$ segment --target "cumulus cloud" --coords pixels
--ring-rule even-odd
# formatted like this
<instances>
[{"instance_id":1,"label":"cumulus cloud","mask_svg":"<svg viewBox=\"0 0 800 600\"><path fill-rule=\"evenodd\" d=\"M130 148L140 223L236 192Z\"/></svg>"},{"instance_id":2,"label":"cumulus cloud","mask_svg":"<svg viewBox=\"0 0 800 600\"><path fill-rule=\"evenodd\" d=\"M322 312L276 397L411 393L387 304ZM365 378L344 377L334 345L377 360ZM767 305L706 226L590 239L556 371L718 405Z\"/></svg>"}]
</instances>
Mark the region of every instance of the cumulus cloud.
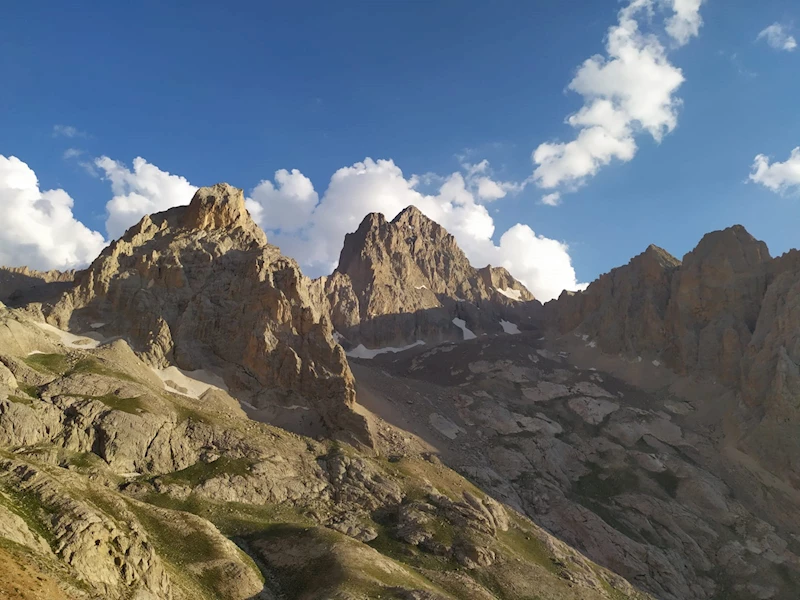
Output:
<instances>
[{"instance_id":1,"label":"cumulus cloud","mask_svg":"<svg viewBox=\"0 0 800 600\"><path fill-rule=\"evenodd\" d=\"M198 187L190 184L185 178L163 171L140 157L134 158L132 171L123 164L106 156L102 156L93 162L110 183L114 197L106 204L107 216L106 227L108 235L112 238L120 237L126 229L133 225L144 215L162 211L177 205L188 204Z\"/></svg>"},{"instance_id":2,"label":"cumulus cloud","mask_svg":"<svg viewBox=\"0 0 800 600\"><path fill-rule=\"evenodd\" d=\"M75 219L72 212L73 199L62 189L40 191L36 174L26 163L13 156L7 157L0 155L0 208L3 214L3 226L0 230L0 265L11 266L24 266L44 270L56 268L65 269L83 266L95 258L105 246L102 234L91 230Z\"/></svg>"},{"instance_id":3,"label":"cumulus cloud","mask_svg":"<svg viewBox=\"0 0 800 600\"><path fill-rule=\"evenodd\" d=\"M800 191L800 146L792 150L788 159L784 162L770 162L770 158L762 154L758 155L754 160L749 178L753 182L760 184L777 193L796 192Z\"/></svg>"},{"instance_id":4,"label":"cumulus cloud","mask_svg":"<svg viewBox=\"0 0 800 600\"><path fill-rule=\"evenodd\" d=\"M796 39L788 33L788 27L780 23L776 22L762 30L757 37L757 40L765 40L769 46L776 50L789 52L794 51L797 47Z\"/></svg>"},{"instance_id":5,"label":"cumulus cloud","mask_svg":"<svg viewBox=\"0 0 800 600\"><path fill-rule=\"evenodd\" d=\"M566 244L537 234L527 225L517 224L502 235L496 245L493 241L495 227L493 219L481 201L480 184L476 182L487 169L488 165L453 173L446 177L426 178L429 183L435 181L437 188L427 194L418 189L422 178L413 176L407 178L392 160L366 160L340 169L334 173L323 196L309 213L310 200L317 195L303 184L304 194L284 194L288 172L278 171L274 185L259 184L247 205L266 231L271 241L298 260L308 274L314 276L329 273L336 265L345 234L355 230L365 215L371 212L379 212L392 220L405 206L414 205L430 218L440 223L453 234L473 264L480 267L489 264L505 267L543 301L556 297L564 289L580 289ZM277 228L262 216L278 212L291 213L296 211L307 218L303 225L287 231L280 220ZM267 206L256 200L258 188L267 189ZM291 174L297 182L303 176L294 170Z\"/></svg>"},{"instance_id":6,"label":"cumulus cloud","mask_svg":"<svg viewBox=\"0 0 800 600\"><path fill-rule=\"evenodd\" d=\"M319 199L311 181L297 169L290 171L283 169L275 172L275 184L268 180L261 181L252 191L251 198L247 199L246 205L253 218L265 229L287 233L295 232L305 225L317 204Z\"/></svg>"},{"instance_id":7,"label":"cumulus cloud","mask_svg":"<svg viewBox=\"0 0 800 600\"><path fill-rule=\"evenodd\" d=\"M475 164L471 164L467 162L462 162L462 167L465 172L464 177L468 188L475 196L479 201L490 202L506 197L509 193L517 193L523 190L527 186L527 181L519 182L504 182L498 181L493 178L493 172L488 160L485 159Z\"/></svg>"},{"instance_id":8,"label":"cumulus cloud","mask_svg":"<svg viewBox=\"0 0 800 600\"><path fill-rule=\"evenodd\" d=\"M649 134L657 143L676 127L680 100L675 94L684 80L683 72L669 61L666 48L655 34L642 32L640 22L648 21L660 7L667 6L672 14L664 22L664 30L677 45L682 45L698 34L702 21L699 11L704 0L632 0L619 13L618 23L608 30L604 55L593 56L582 64L567 88L583 97L583 106L565 121L577 131L574 141L566 142L546 142L537 147L531 156L535 166L533 178L537 185L545 189L573 190L614 160L629 162L637 152L636 135Z\"/></svg>"},{"instance_id":9,"label":"cumulus cloud","mask_svg":"<svg viewBox=\"0 0 800 600\"><path fill-rule=\"evenodd\" d=\"M63 137L70 138L83 137L87 137L87 134L73 126L67 125L54 125L52 133L53 137Z\"/></svg>"},{"instance_id":10,"label":"cumulus cloud","mask_svg":"<svg viewBox=\"0 0 800 600\"><path fill-rule=\"evenodd\" d=\"M699 35L699 30L703 23L700 13L700 9L705 0L671 0L672 8L674 12L673 16L667 19L666 24L666 31L675 41L680 46L684 45L690 41L690 39Z\"/></svg>"},{"instance_id":11,"label":"cumulus cloud","mask_svg":"<svg viewBox=\"0 0 800 600\"><path fill-rule=\"evenodd\" d=\"M542 204L549 206L558 206L561 202L561 194L558 192L548 194L544 195L541 200Z\"/></svg>"},{"instance_id":12,"label":"cumulus cloud","mask_svg":"<svg viewBox=\"0 0 800 600\"><path fill-rule=\"evenodd\" d=\"M367 160L336 170L321 198L310 180L298 170L278 170L272 180L261 181L245 199L249 211L267 233L271 242L296 259L311 277L330 273L335 268L345 235L355 230L368 212L381 212L390 220L411 204L449 230L475 266L504 266L543 302L557 296L564 289L580 289L566 243L537 235L528 225L516 224L494 241L495 224L483 202L493 194L482 185L482 177L492 180L490 167L485 161L445 176L430 174L406 177L393 160ZM104 247L103 236L86 228L71 216L72 199L62 190L40 192L34 172L18 159L0 157L0 202L7 211L10 226L0 232L0 262L7 264L27 264L39 268L82 266L91 261ZM110 184L113 197L106 205L108 237L118 237L144 215L189 203L197 188L184 178L162 170L140 157L133 160L132 168L103 155L93 163Z\"/></svg>"}]
</instances>

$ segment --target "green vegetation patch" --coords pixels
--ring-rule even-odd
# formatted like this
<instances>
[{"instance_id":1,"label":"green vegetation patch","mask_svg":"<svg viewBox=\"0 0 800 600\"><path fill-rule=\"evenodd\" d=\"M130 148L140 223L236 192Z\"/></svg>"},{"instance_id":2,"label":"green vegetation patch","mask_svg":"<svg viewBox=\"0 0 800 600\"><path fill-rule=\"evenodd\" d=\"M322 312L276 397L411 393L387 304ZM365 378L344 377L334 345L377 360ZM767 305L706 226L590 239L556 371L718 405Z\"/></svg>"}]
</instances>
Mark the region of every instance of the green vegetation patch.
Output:
<instances>
[{"instance_id":1,"label":"green vegetation patch","mask_svg":"<svg viewBox=\"0 0 800 600\"><path fill-rule=\"evenodd\" d=\"M509 528L507 532L498 532L498 540L513 553L520 557L526 562L536 564L548 571L555 574L561 573L555 558L544 543L532 532L527 531L521 527L518 519L514 519L514 523Z\"/></svg>"},{"instance_id":2,"label":"green vegetation patch","mask_svg":"<svg viewBox=\"0 0 800 600\"><path fill-rule=\"evenodd\" d=\"M617 469L606 472L597 465L590 464L590 472L580 477L578 481L573 484L573 492L579 496L603 502L622 494L634 491L639 488L639 479L635 472L629 469Z\"/></svg>"},{"instance_id":3,"label":"green vegetation patch","mask_svg":"<svg viewBox=\"0 0 800 600\"><path fill-rule=\"evenodd\" d=\"M87 357L79 360L75 364L67 373L67 375L86 373L94 374L127 381L136 382L134 378L123 372L109 367L100 361L94 358Z\"/></svg>"},{"instance_id":4,"label":"green vegetation patch","mask_svg":"<svg viewBox=\"0 0 800 600\"><path fill-rule=\"evenodd\" d=\"M24 358L25 363L32 368L44 374L51 375L69 376L75 374L89 373L134 382L137 381L125 373L109 367L96 358L88 357L77 359L68 355L55 353L49 354L42 353L30 355Z\"/></svg>"},{"instance_id":5,"label":"green vegetation patch","mask_svg":"<svg viewBox=\"0 0 800 600\"><path fill-rule=\"evenodd\" d=\"M148 412L145 403L139 397L123 398L113 394L109 394L98 396L75 394L66 394L67 396L81 398L100 402L114 410L136 415L140 414L144 412Z\"/></svg>"},{"instance_id":6,"label":"green vegetation patch","mask_svg":"<svg viewBox=\"0 0 800 600\"><path fill-rule=\"evenodd\" d=\"M187 485L194 487L207 481L223 475L237 476L247 476L254 464L252 460L244 458L235 458L221 457L210 463L200 461L185 469L161 476L160 480L167 484L174 483Z\"/></svg>"},{"instance_id":7,"label":"green vegetation patch","mask_svg":"<svg viewBox=\"0 0 800 600\"><path fill-rule=\"evenodd\" d=\"M208 415L195 409L180 405L174 404L173 408L177 416L179 422L183 422L190 421L212 425L214 424L214 420Z\"/></svg>"},{"instance_id":8,"label":"green vegetation patch","mask_svg":"<svg viewBox=\"0 0 800 600\"><path fill-rule=\"evenodd\" d=\"M15 403L26 405L32 405L33 399L29 397L25 396L26 397L15 395L9 395L8 400Z\"/></svg>"},{"instance_id":9,"label":"green vegetation patch","mask_svg":"<svg viewBox=\"0 0 800 600\"><path fill-rule=\"evenodd\" d=\"M72 363L67 356L62 354L40 354L36 353L28 356L24 358L24 362L33 369L45 374L52 374L63 375L67 373Z\"/></svg>"},{"instance_id":10,"label":"green vegetation patch","mask_svg":"<svg viewBox=\"0 0 800 600\"><path fill-rule=\"evenodd\" d=\"M24 520L30 529L39 535L53 548L55 539L49 525L54 511L44 504L36 494L30 491L21 489L15 486L3 486L0 488L6 495L0 494L0 503Z\"/></svg>"},{"instance_id":11,"label":"green vegetation patch","mask_svg":"<svg viewBox=\"0 0 800 600\"><path fill-rule=\"evenodd\" d=\"M392 587L433 588L432 584L422 575L407 569L388 572L373 562L370 556L359 549L359 544L342 535L320 527L303 527L285 524L276 524L246 542L266 564L281 596L287 599L327 597L335 590L341 594L349 594L371 598L390 598ZM289 559L284 559L285 549L290 546L293 550ZM406 554L401 561L408 563L410 557ZM390 553L383 553L391 558Z\"/></svg>"},{"instance_id":12,"label":"green vegetation patch","mask_svg":"<svg viewBox=\"0 0 800 600\"><path fill-rule=\"evenodd\" d=\"M227 557L225 553L212 538L196 527L189 517L178 512L164 515L158 511L144 507L133 502L129 502L128 506L145 528L159 555L174 567L174 574L187 585L199 588L192 597L219 597L214 584L219 580L214 577L195 577L192 566L206 563Z\"/></svg>"},{"instance_id":13,"label":"green vegetation patch","mask_svg":"<svg viewBox=\"0 0 800 600\"><path fill-rule=\"evenodd\" d=\"M18 381L18 388L26 394L32 398L39 398L39 387L34 385L26 384Z\"/></svg>"},{"instance_id":14,"label":"green vegetation patch","mask_svg":"<svg viewBox=\"0 0 800 600\"><path fill-rule=\"evenodd\" d=\"M106 465L105 461L98 456L90 452L86 452L82 453L76 453L68 459L69 463L77 468L86 470Z\"/></svg>"}]
</instances>

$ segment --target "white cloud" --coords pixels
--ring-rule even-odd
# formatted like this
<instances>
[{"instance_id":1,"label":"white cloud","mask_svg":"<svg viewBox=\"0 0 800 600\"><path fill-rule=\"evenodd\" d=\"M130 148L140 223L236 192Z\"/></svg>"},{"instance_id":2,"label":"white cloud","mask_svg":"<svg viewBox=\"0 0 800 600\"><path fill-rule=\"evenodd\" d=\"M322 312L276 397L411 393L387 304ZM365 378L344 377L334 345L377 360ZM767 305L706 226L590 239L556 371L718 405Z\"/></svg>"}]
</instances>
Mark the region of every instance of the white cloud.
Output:
<instances>
[{"instance_id":1,"label":"white cloud","mask_svg":"<svg viewBox=\"0 0 800 600\"><path fill-rule=\"evenodd\" d=\"M543 302L555 297L564 289L580 289L566 244L536 234L528 225L516 224L494 242L495 224L482 200L480 177L490 177L489 165L485 161L446 176L431 174L406 178L394 161L367 159L336 171L320 199L310 180L297 170L277 170L273 181L260 181L246 200L248 210L267 233L271 242L281 247L285 254L294 257L311 277L330 273L336 266L345 235L355 230L368 212L382 212L389 220L411 204L452 232L474 266L503 265ZM37 267L79 266L90 262L104 246L103 236L90 231L71 216L72 199L62 190L39 193L34 173L27 166L13 158L0 171L0 202L12 208L10 226L0 234L0 257L5 264L30 264ZM110 237L118 237L144 215L189 203L197 188L182 177L163 171L139 156L131 168L104 155L93 162L111 185L113 197L107 204L107 229ZM427 193L418 189L422 185L434 188ZM38 260L30 259L38 249Z\"/></svg>"},{"instance_id":2,"label":"white cloud","mask_svg":"<svg viewBox=\"0 0 800 600\"><path fill-rule=\"evenodd\" d=\"M294 169L290 172L283 169L275 173L276 186L269 180L262 181L252 190L252 197L247 200L247 207L254 219L266 229L277 230L287 233L296 231L306 224L319 199L311 181L298 170Z\"/></svg>"},{"instance_id":3,"label":"white cloud","mask_svg":"<svg viewBox=\"0 0 800 600\"><path fill-rule=\"evenodd\" d=\"M126 229L135 224L144 215L162 211L177 205L188 204L197 188L189 183L185 178L163 171L140 157L134 158L132 171L123 164L103 155L94 161L95 166L104 173L104 178L110 181L114 197L106 204L107 216L106 227L109 237L114 238L120 237Z\"/></svg>"},{"instance_id":4,"label":"white cloud","mask_svg":"<svg viewBox=\"0 0 800 600\"><path fill-rule=\"evenodd\" d=\"M14 156L8 157L0 155L0 209L3 215L3 226L0 230L0 265L11 266L24 266L44 270L56 268L64 269L82 266L94 259L106 245L101 233L91 230L75 219L72 212L73 199L62 189L40 191L36 174L27 164Z\"/></svg>"},{"instance_id":5,"label":"white cloud","mask_svg":"<svg viewBox=\"0 0 800 600\"><path fill-rule=\"evenodd\" d=\"M559 205L561 202L561 195L558 191L553 193L547 194L542 197L541 202L543 204L554 207Z\"/></svg>"},{"instance_id":6,"label":"white cloud","mask_svg":"<svg viewBox=\"0 0 800 600\"><path fill-rule=\"evenodd\" d=\"M504 233L496 245L492 240L495 230L494 221L469 182L478 173L484 173L488 165L464 174L457 172L438 180L438 188L429 193L418 191L419 177L406 178L399 167L391 160L368 160L343 168L334 173L322 198L309 215L306 224L291 233L270 229L270 222L261 222L271 242L280 246L286 254L297 259L309 275L315 276L328 273L336 266L345 234L355 230L365 215L371 212L382 212L387 219L393 219L405 206L414 205L430 218L440 223L453 234L473 264L480 267L488 264L504 266L543 301L556 297L563 289L580 289L566 244L537 235L528 225L517 224ZM299 198L284 205L287 213L297 206L307 207L308 203ZM278 180L273 188L283 189Z\"/></svg>"},{"instance_id":7,"label":"white cloud","mask_svg":"<svg viewBox=\"0 0 800 600\"><path fill-rule=\"evenodd\" d=\"M754 160L749 178L753 182L758 183L777 193L800 191L800 147L795 147L785 162L771 162L767 156L760 154Z\"/></svg>"},{"instance_id":8,"label":"white cloud","mask_svg":"<svg viewBox=\"0 0 800 600\"><path fill-rule=\"evenodd\" d=\"M671 0L672 8L675 14L666 21L666 31L675 41L679 45L685 45L691 38L699 35L699 30L703 23L703 21L699 11L705 0Z\"/></svg>"},{"instance_id":9,"label":"white cloud","mask_svg":"<svg viewBox=\"0 0 800 600\"><path fill-rule=\"evenodd\" d=\"M658 7L668 6L673 14L665 21L665 32L680 46L698 34L702 21L699 12L703 0L650 0L632 0L619 12L619 22L608 30L605 56L597 55L585 60L567 88L583 96L583 107L565 120L578 131L574 140L565 143L547 142L536 148L531 156L535 166L533 180L542 188L572 190L582 185L600 169L615 160L630 161L637 152L636 136L646 132L657 142L676 127L680 99L675 95L684 80L682 71L668 60L666 50L656 35L641 32L639 19L643 14L651 18Z\"/></svg>"},{"instance_id":10,"label":"white cloud","mask_svg":"<svg viewBox=\"0 0 800 600\"><path fill-rule=\"evenodd\" d=\"M73 126L65 125L53 125L52 137L64 137L68 138L83 137L87 137L87 134Z\"/></svg>"},{"instance_id":11,"label":"white cloud","mask_svg":"<svg viewBox=\"0 0 800 600\"><path fill-rule=\"evenodd\" d=\"M66 160L73 158L76 158L80 156L84 153L83 150L78 149L74 148L69 148L63 152L62 158Z\"/></svg>"},{"instance_id":12,"label":"white cloud","mask_svg":"<svg viewBox=\"0 0 800 600\"><path fill-rule=\"evenodd\" d=\"M797 48L797 44L796 40L788 31L788 27L776 22L762 30L757 37L757 40L765 39L768 45L774 49L791 52Z\"/></svg>"},{"instance_id":13,"label":"white cloud","mask_svg":"<svg viewBox=\"0 0 800 600\"><path fill-rule=\"evenodd\" d=\"M503 198L510 193L517 193L523 190L529 181L524 181L520 183L514 182L504 182L493 180L493 172L488 160L485 159L475 164L471 164L462 160L466 157L461 157L462 161L461 165L465 172L464 176L468 189L475 194L477 199L486 202L491 202Z\"/></svg>"}]
</instances>

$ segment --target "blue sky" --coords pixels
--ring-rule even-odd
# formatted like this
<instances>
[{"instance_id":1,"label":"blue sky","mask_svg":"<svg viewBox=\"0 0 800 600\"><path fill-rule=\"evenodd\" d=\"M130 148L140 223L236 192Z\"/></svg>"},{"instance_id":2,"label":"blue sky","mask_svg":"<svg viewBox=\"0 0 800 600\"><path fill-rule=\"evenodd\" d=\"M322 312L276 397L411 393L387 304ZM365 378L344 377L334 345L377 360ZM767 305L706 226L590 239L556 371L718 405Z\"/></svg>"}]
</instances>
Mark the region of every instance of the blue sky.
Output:
<instances>
[{"instance_id":1,"label":"blue sky","mask_svg":"<svg viewBox=\"0 0 800 600\"><path fill-rule=\"evenodd\" d=\"M705 232L741 222L776 254L796 245L800 156L795 173L789 153L800 144L800 54L787 40L800 36L800 5L791 0L706 0L698 7L702 26L683 43L671 38L664 25L680 4L691 5L693 0L650 0L655 12L635 14L640 30L657 35L670 67L681 71L683 80L670 96L676 123L664 126L660 143L634 121L635 156L600 165L590 174L545 190L535 178L531 154L542 144L573 141L578 130L564 122L589 101L568 87L584 61L598 54L608 59L607 36L629 2L606 0L501 2L405 1L274 3L238 2L190 2L87 3L81 11L56 2L14 3L4 8L0 40L0 156L17 157L37 174L40 190L62 189L74 200L73 217L108 240L106 203L114 196L148 195L119 168L99 169L94 161L105 155L130 170L135 157L198 186L225 180L256 196L252 189L281 169L298 169L313 185L315 195L299 199L307 205L323 198L333 173L367 158L392 160L404 175L434 173L441 177L418 186L428 194L439 189L442 180L486 159L491 166L483 174L508 187L504 197L491 201L477 197L473 209L491 215L494 243L517 222L529 226L538 235L567 243L577 282L589 281L655 243L681 257ZM303 246L292 238L318 235L299 224L274 226L299 196L261 195L269 236L304 263ZM0 240L0 259L22 262L33 242ZM563 266L563 257L551 246L533 251L532 256ZM367 198L352 205L353 218L384 206ZM769 156L759 181L748 181L756 155ZM526 233L497 258L525 252ZM309 271L324 271L324 257L308 255ZM557 191L562 195L559 206L542 205L542 196ZM476 242L470 257L495 256ZM20 196L0 191L0 203L20 202ZM372 189L342 188L338 193L370 194ZM778 37L758 34L774 23ZM159 199L152 206L190 200ZM465 219L450 226L468 231Z\"/></svg>"}]
</instances>

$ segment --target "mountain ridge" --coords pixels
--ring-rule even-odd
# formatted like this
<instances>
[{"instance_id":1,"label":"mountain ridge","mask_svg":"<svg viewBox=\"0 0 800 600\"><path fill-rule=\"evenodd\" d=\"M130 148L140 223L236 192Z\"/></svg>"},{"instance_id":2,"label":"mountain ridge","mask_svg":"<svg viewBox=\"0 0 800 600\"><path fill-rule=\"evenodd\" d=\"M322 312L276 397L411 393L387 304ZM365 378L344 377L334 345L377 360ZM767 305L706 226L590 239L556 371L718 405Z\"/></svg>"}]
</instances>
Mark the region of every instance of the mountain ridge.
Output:
<instances>
[{"instance_id":1,"label":"mountain ridge","mask_svg":"<svg viewBox=\"0 0 800 600\"><path fill-rule=\"evenodd\" d=\"M800 251L775 258L740 225L708 234L681 261L654 245L577 293L566 293L543 306L502 267L473 267L448 231L411 206L390 221L373 212L344 240L339 265L330 276L311 280L269 241L247 212L242 190L220 184L198 190L190 204L142 218L83 271L68 274L1 271L18 308L0 307L0 545L11 539L14 561L55 580L67 596L85 598L78 582L104 597L169 598L415 598L564 598L696 600L793 599L800 586L800 481L800 443L791 437L798 423L800 290ZM373 349L403 353L350 352L359 345ZM192 539L209 552L196 556ZM93 524L76 532L67 523Z\"/></svg>"}]
</instances>

